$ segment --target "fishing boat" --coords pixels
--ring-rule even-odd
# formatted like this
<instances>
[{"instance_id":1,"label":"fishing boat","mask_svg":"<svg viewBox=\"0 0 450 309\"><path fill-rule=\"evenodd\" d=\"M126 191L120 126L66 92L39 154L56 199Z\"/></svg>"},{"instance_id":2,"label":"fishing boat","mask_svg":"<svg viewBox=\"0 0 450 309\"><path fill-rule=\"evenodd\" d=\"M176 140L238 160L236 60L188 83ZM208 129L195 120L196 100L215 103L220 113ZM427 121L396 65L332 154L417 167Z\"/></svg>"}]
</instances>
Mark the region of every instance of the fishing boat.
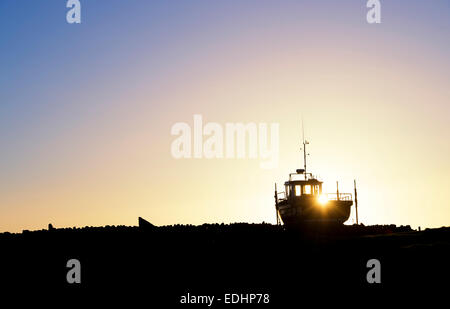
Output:
<instances>
[{"instance_id":1,"label":"fishing boat","mask_svg":"<svg viewBox=\"0 0 450 309\"><path fill-rule=\"evenodd\" d=\"M303 137L303 147L304 169L297 169L295 173L289 173L289 180L284 183L285 191L281 192L277 192L277 186L275 183L275 201L277 224L283 223L287 227L302 227L310 225L333 224L341 225L349 219L353 202L352 193L339 193L339 185L337 181L336 193L322 193L322 186L323 182L319 180L311 173L307 172L306 165L306 147L309 143ZM355 183L355 192L356 218L357 217L356 180Z\"/></svg>"}]
</instances>

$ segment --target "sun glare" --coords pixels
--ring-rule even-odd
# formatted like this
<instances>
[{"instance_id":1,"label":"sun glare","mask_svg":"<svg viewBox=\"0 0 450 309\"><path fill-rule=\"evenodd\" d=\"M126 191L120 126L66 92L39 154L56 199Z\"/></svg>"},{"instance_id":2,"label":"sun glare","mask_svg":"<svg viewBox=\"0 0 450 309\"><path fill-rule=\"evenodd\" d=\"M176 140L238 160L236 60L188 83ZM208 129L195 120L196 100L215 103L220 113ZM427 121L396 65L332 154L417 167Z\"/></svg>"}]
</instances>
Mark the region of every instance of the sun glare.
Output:
<instances>
[{"instance_id":1,"label":"sun glare","mask_svg":"<svg viewBox=\"0 0 450 309\"><path fill-rule=\"evenodd\" d=\"M318 201L321 205L325 206L328 201L327 197L324 195L320 195L318 199Z\"/></svg>"}]
</instances>

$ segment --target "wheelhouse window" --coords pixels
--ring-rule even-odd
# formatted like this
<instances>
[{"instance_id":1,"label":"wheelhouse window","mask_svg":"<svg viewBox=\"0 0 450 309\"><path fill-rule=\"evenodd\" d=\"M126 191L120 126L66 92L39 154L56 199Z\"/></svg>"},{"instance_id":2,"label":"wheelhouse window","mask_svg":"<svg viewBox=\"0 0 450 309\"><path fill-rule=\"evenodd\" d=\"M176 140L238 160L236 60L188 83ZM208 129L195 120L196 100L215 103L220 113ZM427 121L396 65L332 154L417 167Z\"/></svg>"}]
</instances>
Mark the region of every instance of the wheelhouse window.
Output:
<instances>
[{"instance_id":1,"label":"wheelhouse window","mask_svg":"<svg viewBox=\"0 0 450 309\"><path fill-rule=\"evenodd\" d=\"M305 185L303 188L303 193L306 194L311 194L311 185Z\"/></svg>"},{"instance_id":2,"label":"wheelhouse window","mask_svg":"<svg viewBox=\"0 0 450 309\"><path fill-rule=\"evenodd\" d=\"M314 188L314 193L312 194L316 195L319 195L320 193L319 185L315 185Z\"/></svg>"},{"instance_id":3,"label":"wheelhouse window","mask_svg":"<svg viewBox=\"0 0 450 309\"><path fill-rule=\"evenodd\" d=\"M295 185L295 195L297 196L301 196L301 186L299 185Z\"/></svg>"}]
</instances>

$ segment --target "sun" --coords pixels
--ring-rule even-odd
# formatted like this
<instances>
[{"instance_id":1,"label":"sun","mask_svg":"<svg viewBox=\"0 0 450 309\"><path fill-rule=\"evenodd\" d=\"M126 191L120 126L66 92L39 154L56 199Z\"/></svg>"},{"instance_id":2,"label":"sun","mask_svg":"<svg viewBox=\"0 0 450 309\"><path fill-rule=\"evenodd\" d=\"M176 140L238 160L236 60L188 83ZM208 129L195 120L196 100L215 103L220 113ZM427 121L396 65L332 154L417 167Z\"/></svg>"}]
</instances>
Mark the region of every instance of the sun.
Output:
<instances>
[{"instance_id":1,"label":"sun","mask_svg":"<svg viewBox=\"0 0 450 309\"><path fill-rule=\"evenodd\" d=\"M323 194L319 196L318 201L322 206L324 206L327 204L328 200L329 199L325 196L327 195L323 195Z\"/></svg>"}]
</instances>

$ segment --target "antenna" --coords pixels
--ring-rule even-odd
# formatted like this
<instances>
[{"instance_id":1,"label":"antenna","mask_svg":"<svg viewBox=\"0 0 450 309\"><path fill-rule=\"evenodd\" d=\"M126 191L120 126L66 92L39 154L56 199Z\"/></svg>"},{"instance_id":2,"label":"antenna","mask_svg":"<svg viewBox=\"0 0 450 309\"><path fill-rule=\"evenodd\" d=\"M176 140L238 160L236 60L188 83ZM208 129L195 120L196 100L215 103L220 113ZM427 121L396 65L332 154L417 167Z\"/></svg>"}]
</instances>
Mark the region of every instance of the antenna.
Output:
<instances>
[{"instance_id":1,"label":"antenna","mask_svg":"<svg viewBox=\"0 0 450 309\"><path fill-rule=\"evenodd\" d=\"M303 117L302 115L302 138L304 157L304 176L306 181L307 179L307 172L306 165L307 167L306 158L307 154L306 153L306 145L310 143L309 142L305 140L304 128L304 124Z\"/></svg>"}]
</instances>

